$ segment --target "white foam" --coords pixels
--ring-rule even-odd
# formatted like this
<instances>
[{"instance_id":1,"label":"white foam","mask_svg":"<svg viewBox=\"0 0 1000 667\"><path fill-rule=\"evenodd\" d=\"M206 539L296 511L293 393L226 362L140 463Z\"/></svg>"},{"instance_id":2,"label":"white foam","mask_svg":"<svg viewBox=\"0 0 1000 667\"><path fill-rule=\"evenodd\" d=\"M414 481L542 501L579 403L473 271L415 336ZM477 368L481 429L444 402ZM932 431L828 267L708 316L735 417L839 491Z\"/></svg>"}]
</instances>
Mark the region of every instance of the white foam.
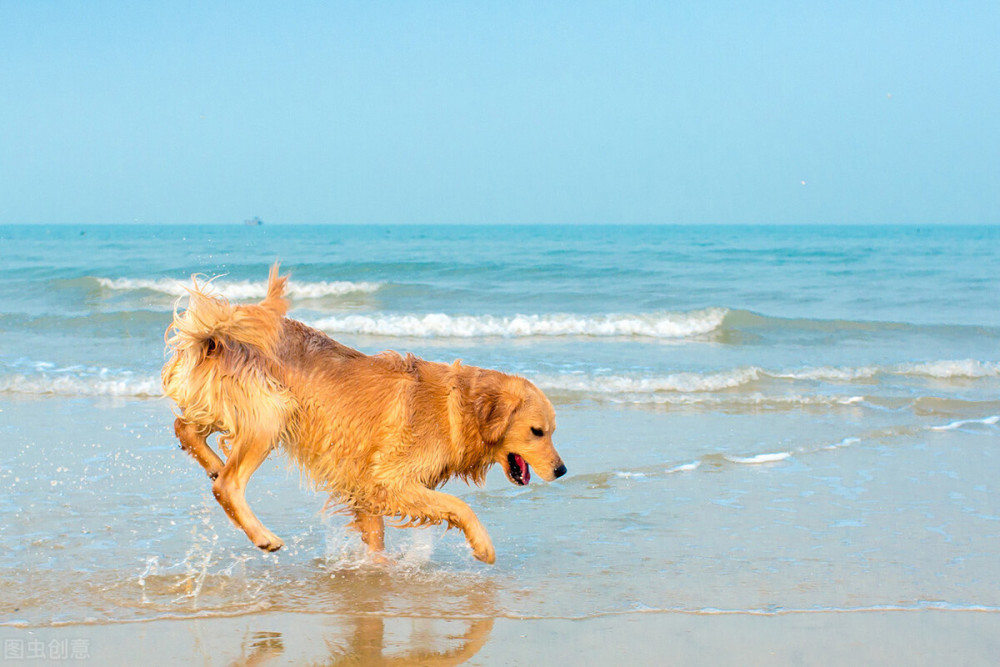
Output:
<instances>
[{"instance_id":1,"label":"white foam","mask_svg":"<svg viewBox=\"0 0 1000 667\"><path fill-rule=\"evenodd\" d=\"M809 368L793 371L773 373L767 373L772 377L781 379L831 381L849 381L872 378L880 372L880 368L873 366L867 366L854 368L850 367L825 367Z\"/></svg>"},{"instance_id":2,"label":"white foam","mask_svg":"<svg viewBox=\"0 0 1000 667\"><path fill-rule=\"evenodd\" d=\"M0 376L0 393L35 395L87 396L135 397L145 398L162 396L161 384L159 378L138 378L127 372L123 372L119 375L107 374L92 376L68 374L50 375L22 375Z\"/></svg>"},{"instance_id":3,"label":"white foam","mask_svg":"<svg viewBox=\"0 0 1000 667\"><path fill-rule=\"evenodd\" d=\"M709 333L720 326L727 311L723 309L710 309L688 313L637 314L617 314L590 316L563 314L496 316L489 315L471 316L436 313L421 315L352 315L328 317L312 323L316 328L335 334L360 334L395 337L441 337L464 338L487 336L513 337L578 336L605 337L643 337L663 339L678 339Z\"/></svg>"},{"instance_id":4,"label":"white foam","mask_svg":"<svg viewBox=\"0 0 1000 667\"><path fill-rule=\"evenodd\" d=\"M604 376L588 376L583 374L547 375L531 376L532 380L543 390L554 393L563 392L616 403L640 405L715 406L779 407L818 406L845 406L865 402L864 396L784 393L765 393L752 390L755 382L766 375L760 369L748 368L703 375L695 373L681 373L658 377Z\"/></svg>"},{"instance_id":5,"label":"white foam","mask_svg":"<svg viewBox=\"0 0 1000 667\"><path fill-rule=\"evenodd\" d=\"M1000 376L1000 362L986 362L970 359L963 360L944 360L921 363L901 364L894 369L897 374L923 376L941 379L960 378L973 378L996 377Z\"/></svg>"},{"instance_id":6,"label":"white foam","mask_svg":"<svg viewBox=\"0 0 1000 667\"><path fill-rule=\"evenodd\" d=\"M758 380L762 371L755 367L750 367L716 373L703 374L686 372L657 377L635 377L620 375L614 375L590 377L577 374L572 374L557 376L539 376L533 379L539 386L545 389L603 394L652 394L664 392L694 393L701 392L715 392L740 387Z\"/></svg>"},{"instance_id":7,"label":"white foam","mask_svg":"<svg viewBox=\"0 0 1000 667\"><path fill-rule=\"evenodd\" d=\"M693 471L699 468L701 464L701 460L675 466L666 470L667 474L682 472L688 472Z\"/></svg>"},{"instance_id":8,"label":"white foam","mask_svg":"<svg viewBox=\"0 0 1000 667\"><path fill-rule=\"evenodd\" d=\"M381 283L337 281L303 282L289 281L285 294L292 298L310 299L361 293L372 293L381 288ZM189 283L171 279L125 279L97 278L99 285L106 289L122 291L144 290L158 292L172 296L186 296ZM265 298L267 291L267 281L238 281L228 282L215 280L209 283L208 291L235 300Z\"/></svg>"},{"instance_id":9,"label":"white foam","mask_svg":"<svg viewBox=\"0 0 1000 667\"><path fill-rule=\"evenodd\" d=\"M730 462L740 464L749 464L753 465L777 462L787 459L791 456L791 452L779 452L777 453L771 453L761 454L750 457L743 457L725 456L724 458Z\"/></svg>"},{"instance_id":10,"label":"white foam","mask_svg":"<svg viewBox=\"0 0 1000 667\"><path fill-rule=\"evenodd\" d=\"M930 430L941 431L945 431L956 430L968 425L972 424L995 425L1000 423L1000 415L979 419L970 419L954 421L946 425L929 427Z\"/></svg>"},{"instance_id":11,"label":"white foam","mask_svg":"<svg viewBox=\"0 0 1000 667\"><path fill-rule=\"evenodd\" d=\"M622 471L618 471L614 473L616 477L626 479L630 479L634 478L639 479L647 477L645 473L637 472Z\"/></svg>"},{"instance_id":12,"label":"white foam","mask_svg":"<svg viewBox=\"0 0 1000 667\"><path fill-rule=\"evenodd\" d=\"M884 366L836 367L827 366L774 372L768 371L764 374L778 379L846 382L870 379L882 374L907 376L928 377L939 379L962 378L980 378L1000 376L1000 363L967 359L965 360L942 360L918 363L907 363Z\"/></svg>"},{"instance_id":13,"label":"white foam","mask_svg":"<svg viewBox=\"0 0 1000 667\"><path fill-rule=\"evenodd\" d=\"M659 316L647 315L613 315L589 317L562 314L544 315L519 315L507 317L483 316L452 316L438 313L420 316L402 315L389 315L380 317L354 316L327 318L316 323L317 328L340 333L359 333L390 336L449 337L499 336L506 337L547 336L574 336L615 337L628 336L662 338L682 338L707 333L715 329L721 323L722 315L701 312L690 316L674 315Z\"/></svg>"},{"instance_id":14,"label":"white foam","mask_svg":"<svg viewBox=\"0 0 1000 667\"><path fill-rule=\"evenodd\" d=\"M533 380L542 388L548 391L577 393L622 403L649 404L705 405L716 403L747 405L816 405L849 406L864 404L870 399L865 395L848 393L838 395L825 391L816 391L806 384L804 392L794 391L801 382L820 381L833 383L866 380L880 375L932 378L937 381L988 379L1000 376L1000 363L966 360L880 366L807 368L794 371L776 371L754 366L701 372L683 372L654 375L640 373L628 374L586 374L582 372L533 376Z\"/></svg>"},{"instance_id":15,"label":"white foam","mask_svg":"<svg viewBox=\"0 0 1000 667\"><path fill-rule=\"evenodd\" d=\"M763 409L774 408L778 409L817 406L830 406L843 405L843 399L833 396L771 395L756 393L734 396L726 396L695 394L657 395L630 395L611 398L611 402L640 405L684 406L714 408L742 408Z\"/></svg>"},{"instance_id":16,"label":"white foam","mask_svg":"<svg viewBox=\"0 0 1000 667\"><path fill-rule=\"evenodd\" d=\"M837 443L825 447L822 449L831 450L838 449L850 446L861 442L860 438L854 437L848 437Z\"/></svg>"}]
</instances>

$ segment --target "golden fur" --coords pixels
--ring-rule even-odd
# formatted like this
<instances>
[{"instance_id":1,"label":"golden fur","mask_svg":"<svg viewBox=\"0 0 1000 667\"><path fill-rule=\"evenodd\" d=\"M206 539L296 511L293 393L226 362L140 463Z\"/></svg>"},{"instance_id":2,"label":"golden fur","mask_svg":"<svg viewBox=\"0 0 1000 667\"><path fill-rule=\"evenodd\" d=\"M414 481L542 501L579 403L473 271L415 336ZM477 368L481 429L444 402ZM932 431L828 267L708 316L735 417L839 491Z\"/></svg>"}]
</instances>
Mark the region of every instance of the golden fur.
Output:
<instances>
[{"instance_id":1,"label":"golden fur","mask_svg":"<svg viewBox=\"0 0 1000 667\"><path fill-rule=\"evenodd\" d=\"M247 481L273 448L281 445L316 484L349 512L368 547L377 554L384 548L384 517L394 517L406 525L447 523L463 530L476 558L492 564L496 556L488 534L467 503L435 489L453 476L481 484L493 463L501 463L513 484L528 483L529 466L549 482L567 471L552 443L555 412L545 395L527 379L455 362L449 365L388 352L370 356L341 344L318 331L285 317L289 305L283 296L288 276L279 276L277 264L271 269L266 299L255 305L233 305L194 280L187 309L175 313L165 339L172 356L161 371L164 391L181 409L174 428L181 444L213 477L213 492L229 516L259 548L274 551L284 544L255 517L243 497ZM220 432L218 444L225 461L205 442L212 432Z\"/></svg>"}]
</instances>

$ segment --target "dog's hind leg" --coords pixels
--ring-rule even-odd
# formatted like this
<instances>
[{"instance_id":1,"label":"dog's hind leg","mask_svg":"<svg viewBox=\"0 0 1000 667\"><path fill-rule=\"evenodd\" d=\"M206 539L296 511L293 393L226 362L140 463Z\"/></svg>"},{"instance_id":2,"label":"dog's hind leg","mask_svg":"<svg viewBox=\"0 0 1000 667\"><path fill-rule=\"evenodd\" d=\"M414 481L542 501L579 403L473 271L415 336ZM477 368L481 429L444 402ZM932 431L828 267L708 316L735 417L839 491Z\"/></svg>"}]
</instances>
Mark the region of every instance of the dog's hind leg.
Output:
<instances>
[{"instance_id":1,"label":"dog's hind leg","mask_svg":"<svg viewBox=\"0 0 1000 667\"><path fill-rule=\"evenodd\" d=\"M283 542L262 524L247 504L244 491L250 477L267 457L276 439L272 436L254 434L249 436L241 434L233 438L230 454L212 487L214 495L232 521L239 527L243 529L255 546L267 551L275 551L283 547Z\"/></svg>"},{"instance_id":2,"label":"dog's hind leg","mask_svg":"<svg viewBox=\"0 0 1000 667\"><path fill-rule=\"evenodd\" d=\"M189 454L204 468L208 475L213 480L217 478L224 465L223 461L211 448L206 441L207 436L211 434L211 429L198 426L185 421L181 418L177 418L174 425L175 433L179 440L182 448Z\"/></svg>"},{"instance_id":3,"label":"dog's hind leg","mask_svg":"<svg viewBox=\"0 0 1000 667\"><path fill-rule=\"evenodd\" d=\"M451 526L461 529L470 545L476 558L488 564L495 563L495 551L488 533L471 508L463 501L451 495L421 486L413 486L399 492L396 497L403 499L394 508L400 516L407 516L418 522L438 523L444 520Z\"/></svg>"},{"instance_id":4,"label":"dog's hind leg","mask_svg":"<svg viewBox=\"0 0 1000 667\"><path fill-rule=\"evenodd\" d=\"M360 532L362 541L368 546L371 551L380 551L384 550L384 525L382 516L369 514L359 511L355 511L355 520L351 526Z\"/></svg>"},{"instance_id":5,"label":"dog's hind leg","mask_svg":"<svg viewBox=\"0 0 1000 667\"><path fill-rule=\"evenodd\" d=\"M384 522L382 516L370 514L355 510L355 520L351 526L360 532L362 541L366 544L373 559L378 562L387 562L384 552Z\"/></svg>"}]
</instances>

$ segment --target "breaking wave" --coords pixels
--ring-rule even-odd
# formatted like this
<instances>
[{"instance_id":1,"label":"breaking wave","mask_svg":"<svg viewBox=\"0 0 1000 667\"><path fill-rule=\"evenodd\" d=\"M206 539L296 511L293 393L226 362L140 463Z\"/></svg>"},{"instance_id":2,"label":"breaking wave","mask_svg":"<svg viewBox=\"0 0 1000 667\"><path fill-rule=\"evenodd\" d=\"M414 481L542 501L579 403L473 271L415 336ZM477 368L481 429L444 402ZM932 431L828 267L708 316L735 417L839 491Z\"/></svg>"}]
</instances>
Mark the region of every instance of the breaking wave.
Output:
<instances>
[{"instance_id":1,"label":"breaking wave","mask_svg":"<svg viewBox=\"0 0 1000 667\"><path fill-rule=\"evenodd\" d=\"M162 396L161 382L158 377L140 375L130 370L86 367L78 366L59 368L50 363L41 362L33 364L33 372L18 372L0 375L0 393L31 395L70 396L96 396L150 398Z\"/></svg>"},{"instance_id":2,"label":"breaking wave","mask_svg":"<svg viewBox=\"0 0 1000 667\"><path fill-rule=\"evenodd\" d=\"M312 299L341 296L352 294L365 294L374 293L382 287L381 283L367 282L333 281L305 282L290 281L286 291L291 298ZM177 297L186 295L189 282L166 278L156 279L134 279L122 278L114 279L101 277L96 279L99 286L105 289L116 291L150 291ZM263 299L267 294L267 281L235 281L229 282L218 280L210 283L212 292L233 300L254 299Z\"/></svg>"},{"instance_id":3,"label":"breaking wave","mask_svg":"<svg viewBox=\"0 0 1000 667\"><path fill-rule=\"evenodd\" d=\"M797 382L816 383L848 383L896 376L945 380L1000 378L1000 363L971 360L942 360L923 363L911 363L881 366L845 367L820 367L789 370L768 370L755 366L712 372L682 372L656 376L634 375L589 375L582 373L571 373L559 375L541 375L533 378L538 385L547 390L586 394L635 396L665 394L690 394L724 392L728 390L761 388L764 382L793 385ZM860 397L840 397L836 402L853 403L860 401ZM661 401L651 398L651 402L666 402L669 398Z\"/></svg>"},{"instance_id":4,"label":"breaking wave","mask_svg":"<svg viewBox=\"0 0 1000 667\"><path fill-rule=\"evenodd\" d=\"M653 377L625 376L621 375L593 376L574 374L534 377L535 382L544 389L559 391L604 395L632 395L639 394L716 392L748 385L760 379L765 372L756 367L746 368L707 374L688 372Z\"/></svg>"},{"instance_id":5,"label":"breaking wave","mask_svg":"<svg viewBox=\"0 0 1000 667\"><path fill-rule=\"evenodd\" d=\"M906 363L884 366L840 367L824 367L810 368L786 372L777 372L769 373L770 377L797 380L809 380L839 382L873 379L882 376L906 376L930 378L946 380L967 378L971 379L982 378L1000 377L1000 363L966 359L964 360L943 360L918 363Z\"/></svg>"},{"instance_id":6,"label":"breaking wave","mask_svg":"<svg viewBox=\"0 0 1000 667\"><path fill-rule=\"evenodd\" d=\"M894 372L900 375L908 375L921 376L940 379L965 378L977 378L1000 377L1000 362L985 362L969 359L952 361L935 361L923 363L913 363L896 366Z\"/></svg>"},{"instance_id":7,"label":"breaking wave","mask_svg":"<svg viewBox=\"0 0 1000 667\"><path fill-rule=\"evenodd\" d=\"M679 339L711 336L711 340L731 344L757 344L768 336L800 335L805 337L897 335L902 331L921 333L1000 339L1000 330L976 327L924 325L887 322L863 322L775 318L743 310L720 307L709 307L685 312L676 311L596 314L549 313L508 315L459 315L440 312L424 314L386 313L332 315L311 322L315 327L334 334L354 334L393 337L428 338L525 337L578 336L600 338ZM997 364L971 365L961 369L948 365L960 362L932 362L928 364L911 364L908 372L927 375L962 372L975 377L977 373L993 374L997 372ZM860 368L853 372L863 374L866 369Z\"/></svg>"},{"instance_id":8,"label":"breaking wave","mask_svg":"<svg viewBox=\"0 0 1000 667\"><path fill-rule=\"evenodd\" d=\"M848 406L866 403L882 404L888 395L894 405L910 404L926 412L952 412L956 406L922 405L940 395L933 387L951 381L965 387L969 382L993 382L1000 377L1000 363L974 360L940 360L936 361L881 366L804 368L788 370L774 370L753 366L698 372L657 373L643 372L608 374L581 371L546 374L525 373L556 402L569 403L585 400L627 404L773 407L782 408L797 406ZM93 396L160 397L161 390L159 376L134 370L76 365L63 367L47 362L21 361L0 366L0 393Z\"/></svg>"},{"instance_id":9,"label":"breaking wave","mask_svg":"<svg viewBox=\"0 0 1000 667\"><path fill-rule=\"evenodd\" d=\"M658 339L680 339L708 334L720 327L728 311L719 307L686 313L583 315L561 314L498 316L460 316L437 313L421 315L349 315L324 318L311 323L317 328L333 334L358 334L379 336L428 338L439 337L463 338L482 337L537 337L560 336L615 337L644 337Z\"/></svg>"}]
</instances>

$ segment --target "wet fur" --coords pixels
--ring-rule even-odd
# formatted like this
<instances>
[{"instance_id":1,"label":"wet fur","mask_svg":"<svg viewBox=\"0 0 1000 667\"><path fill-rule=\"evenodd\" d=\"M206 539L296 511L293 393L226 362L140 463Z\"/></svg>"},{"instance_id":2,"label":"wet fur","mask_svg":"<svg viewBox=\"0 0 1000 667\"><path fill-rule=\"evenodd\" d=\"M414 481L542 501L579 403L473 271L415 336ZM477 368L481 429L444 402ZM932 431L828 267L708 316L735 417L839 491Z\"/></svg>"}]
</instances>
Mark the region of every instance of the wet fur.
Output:
<instances>
[{"instance_id":1,"label":"wet fur","mask_svg":"<svg viewBox=\"0 0 1000 667\"><path fill-rule=\"evenodd\" d=\"M469 506L456 497L434 490L455 476L481 485L494 462L503 465L511 482L520 483L508 467L508 456L515 454L549 482L566 471L552 443L556 414L544 394L524 378L464 365L432 362L391 352L370 356L341 344L318 331L285 317L289 305L283 296L288 276L279 276L277 264L271 269L266 299L255 305L232 305L195 280L186 310L175 313L165 338L172 355L162 370L164 393L180 407L174 428L181 444L212 477L214 494L231 519L262 549L275 550L283 543L254 516L243 495L248 479L273 449L281 445L316 485L355 517L353 525L376 555L384 548L384 517L392 517L407 525L447 523L463 531L476 557L491 564L496 556L488 534ZM218 447L226 458L219 457L205 439L219 431Z\"/></svg>"}]
</instances>

